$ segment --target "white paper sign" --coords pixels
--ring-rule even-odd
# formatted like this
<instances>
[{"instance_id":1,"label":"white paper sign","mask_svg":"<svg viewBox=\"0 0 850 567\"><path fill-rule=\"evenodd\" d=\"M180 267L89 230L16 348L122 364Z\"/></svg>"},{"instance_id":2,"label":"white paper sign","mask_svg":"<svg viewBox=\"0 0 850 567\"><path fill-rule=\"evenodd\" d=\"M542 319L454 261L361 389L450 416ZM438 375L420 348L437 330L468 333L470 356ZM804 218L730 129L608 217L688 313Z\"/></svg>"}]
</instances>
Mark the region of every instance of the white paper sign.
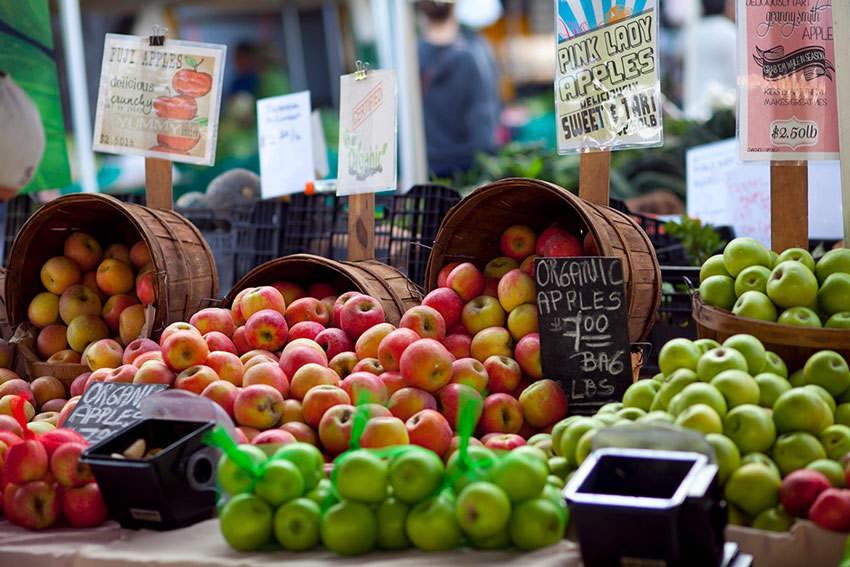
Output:
<instances>
[{"instance_id":1,"label":"white paper sign","mask_svg":"<svg viewBox=\"0 0 850 567\"><path fill-rule=\"evenodd\" d=\"M311 115L311 123L313 147L313 153L314 165L317 179L323 179L330 173L327 152L327 145L321 121L321 116L319 110L314 110Z\"/></svg>"},{"instance_id":2,"label":"white paper sign","mask_svg":"<svg viewBox=\"0 0 850 567\"><path fill-rule=\"evenodd\" d=\"M397 184L396 160L397 150L397 135L396 75L392 70L368 71L366 78L359 80L352 74L341 76L339 150L337 194L344 195L394 190Z\"/></svg>"},{"instance_id":3,"label":"white paper sign","mask_svg":"<svg viewBox=\"0 0 850 567\"><path fill-rule=\"evenodd\" d=\"M742 162L739 157L738 143L736 138L693 148L687 152L687 214L714 225L729 225L733 227L737 236L750 236L770 247L770 166L768 162ZM809 235L812 240L841 239L843 230L840 180L838 162L833 161L809 162Z\"/></svg>"},{"instance_id":4,"label":"white paper sign","mask_svg":"<svg viewBox=\"0 0 850 567\"><path fill-rule=\"evenodd\" d=\"M314 179L313 145L311 126L311 107L309 90L297 93L257 100L258 140L260 159L261 191L263 199L304 192L306 183Z\"/></svg>"}]
</instances>

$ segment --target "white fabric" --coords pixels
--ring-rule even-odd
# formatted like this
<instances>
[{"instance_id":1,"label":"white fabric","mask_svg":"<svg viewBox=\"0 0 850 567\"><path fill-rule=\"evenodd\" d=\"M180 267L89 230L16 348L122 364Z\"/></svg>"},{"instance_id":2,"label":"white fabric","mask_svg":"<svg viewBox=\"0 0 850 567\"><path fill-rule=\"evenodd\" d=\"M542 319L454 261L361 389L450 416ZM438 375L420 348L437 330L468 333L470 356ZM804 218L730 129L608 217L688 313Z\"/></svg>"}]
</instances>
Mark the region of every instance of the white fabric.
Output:
<instances>
[{"instance_id":1,"label":"white fabric","mask_svg":"<svg viewBox=\"0 0 850 567\"><path fill-rule=\"evenodd\" d=\"M39 111L30 98L8 75L0 75L0 188L18 189L29 183L40 164L45 146L45 136Z\"/></svg>"},{"instance_id":2,"label":"white fabric","mask_svg":"<svg viewBox=\"0 0 850 567\"><path fill-rule=\"evenodd\" d=\"M708 119L715 109L721 107L734 107L736 96L737 74L737 45L736 41L737 33L735 23L724 16L709 16L700 19L684 32L687 45L685 64L684 103L686 116L696 119Z\"/></svg>"},{"instance_id":3,"label":"white fabric","mask_svg":"<svg viewBox=\"0 0 850 567\"><path fill-rule=\"evenodd\" d=\"M459 22L464 25L474 29L481 29L490 26L501 18L503 9L501 0L457 0L455 10L456 16Z\"/></svg>"}]
</instances>

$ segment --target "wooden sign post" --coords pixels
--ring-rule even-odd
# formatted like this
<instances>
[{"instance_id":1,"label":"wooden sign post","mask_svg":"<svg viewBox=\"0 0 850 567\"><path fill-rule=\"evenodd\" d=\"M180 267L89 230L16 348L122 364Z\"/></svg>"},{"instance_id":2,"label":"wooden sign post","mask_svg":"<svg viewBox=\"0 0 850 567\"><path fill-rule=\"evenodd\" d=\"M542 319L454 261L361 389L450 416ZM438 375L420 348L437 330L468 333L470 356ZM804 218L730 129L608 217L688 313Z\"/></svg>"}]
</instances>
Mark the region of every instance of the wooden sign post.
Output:
<instances>
[{"instance_id":1,"label":"wooden sign post","mask_svg":"<svg viewBox=\"0 0 850 567\"><path fill-rule=\"evenodd\" d=\"M840 149L840 168L841 174L844 239L845 246L850 246L850 12L845 7L834 10L833 14L836 79Z\"/></svg>"},{"instance_id":2,"label":"wooden sign post","mask_svg":"<svg viewBox=\"0 0 850 567\"><path fill-rule=\"evenodd\" d=\"M172 168L173 164L171 161L157 158L145 158L145 188L146 206L151 208L169 210L173 209L173 191Z\"/></svg>"},{"instance_id":3,"label":"wooden sign post","mask_svg":"<svg viewBox=\"0 0 850 567\"><path fill-rule=\"evenodd\" d=\"M609 205L611 154L610 150L584 152L580 154L579 173L579 196L586 201L605 206Z\"/></svg>"},{"instance_id":4,"label":"wooden sign post","mask_svg":"<svg viewBox=\"0 0 850 567\"><path fill-rule=\"evenodd\" d=\"M771 249L778 251L782 251L788 248L797 247L808 249L808 165L806 161L772 161L770 168L771 202Z\"/></svg>"},{"instance_id":5,"label":"wooden sign post","mask_svg":"<svg viewBox=\"0 0 850 567\"><path fill-rule=\"evenodd\" d=\"M348 196L349 205L348 218L348 261L355 261L373 259L375 255L375 193L366 193Z\"/></svg>"}]
</instances>

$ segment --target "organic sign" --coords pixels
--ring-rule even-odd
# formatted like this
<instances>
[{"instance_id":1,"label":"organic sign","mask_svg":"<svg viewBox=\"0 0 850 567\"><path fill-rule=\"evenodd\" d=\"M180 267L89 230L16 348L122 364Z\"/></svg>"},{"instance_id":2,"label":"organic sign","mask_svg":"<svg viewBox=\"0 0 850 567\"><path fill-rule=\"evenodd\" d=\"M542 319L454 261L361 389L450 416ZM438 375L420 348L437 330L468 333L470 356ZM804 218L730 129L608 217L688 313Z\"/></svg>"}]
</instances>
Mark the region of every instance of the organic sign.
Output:
<instances>
[{"instance_id":1,"label":"organic sign","mask_svg":"<svg viewBox=\"0 0 850 567\"><path fill-rule=\"evenodd\" d=\"M739 6L739 33L744 38L739 43L739 84L741 88L739 99L739 128L742 140L741 159L761 160L838 159L838 129L833 40L832 9L830 0L800 0L773 2L751 0Z\"/></svg>"},{"instance_id":2,"label":"organic sign","mask_svg":"<svg viewBox=\"0 0 850 567\"><path fill-rule=\"evenodd\" d=\"M337 180L337 194L344 195L392 190L396 188L397 120L396 91L396 78L393 70L369 71L362 79L357 73L342 76L340 96L339 158Z\"/></svg>"},{"instance_id":3,"label":"organic sign","mask_svg":"<svg viewBox=\"0 0 850 567\"><path fill-rule=\"evenodd\" d=\"M114 433L127 427L142 419L139 409L140 400L152 394L167 389L166 384L136 384L95 382L89 386L66 421L65 426L77 431L93 445L105 439Z\"/></svg>"},{"instance_id":4,"label":"organic sign","mask_svg":"<svg viewBox=\"0 0 850 567\"><path fill-rule=\"evenodd\" d=\"M214 164L225 52L226 46L172 40L166 39L163 46L152 46L148 38L107 33L104 49L93 144L95 150L109 153L139 155L186 163L209 165Z\"/></svg>"},{"instance_id":5,"label":"organic sign","mask_svg":"<svg viewBox=\"0 0 850 567\"><path fill-rule=\"evenodd\" d=\"M308 90L298 93L262 99L257 102L257 111L262 198L277 197L283 195L303 192L307 182L313 180L315 175L312 134L310 94Z\"/></svg>"},{"instance_id":6,"label":"organic sign","mask_svg":"<svg viewBox=\"0 0 850 567\"><path fill-rule=\"evenodd\" d=\"M653 146L660 145L662 141L661 109L656 47L657 25L655 0L631 0L614 4L609 0L556 0L557 26L556 78L555 91L559 152Z\"/></svg>"},{"instance_id":7,"label":"organic sign","mask_svg":"<svg viewBox=\"0 0 850 567\"><path fill-rule=\"evenodd\" d=\"M540 258L535 261L542 371L544 376L560 382L569 399L571 413L591 413L604 403L620 400L631 381L631 359L622 264L620 258L602 257L575 257L571 258Z\"/></svg>"}]
</instances>

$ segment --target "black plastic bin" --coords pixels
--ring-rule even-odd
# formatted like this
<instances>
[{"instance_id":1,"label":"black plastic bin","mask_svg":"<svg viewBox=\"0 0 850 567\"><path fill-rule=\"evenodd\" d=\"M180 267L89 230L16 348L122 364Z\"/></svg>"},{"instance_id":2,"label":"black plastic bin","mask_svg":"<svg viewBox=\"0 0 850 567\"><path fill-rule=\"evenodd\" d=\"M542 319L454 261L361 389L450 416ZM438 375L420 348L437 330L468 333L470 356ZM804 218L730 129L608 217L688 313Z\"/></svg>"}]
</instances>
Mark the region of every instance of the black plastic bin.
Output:
<instances>
[{"instance_id":1,"label":"black plastic bin","mask_svg":"<svg viewBox=\"0 0 850 567\"><path fill-rule=\"evenodd\" d=\"M90 466L102 492L111 516L125 528L138 529L168 530L187 526L212 517L216 506L215 471L219 452L201 443L203 434L214 427L214 422L198 422L152 419L145 419L113 435L85 451L81 460ZM131 460L112 457L113 453L122 453L139 438L145 439L148 448L156 447L163 449L158 455L144 460Z\"/></svg>"},{"instance_id":2,"label":"black plastic bin","mask_svg":"<svg viewBox=\"0 0 850 567\"><path fill-rule=\"evenodd\" d=\"M576 527L584 565L590 567L627 565L720 566L724 559L724 532L727 514L717 476L717 466L709 463L706 456L698 453L639 449L605 448L593 452L575 474L564 491Z\"/></svg>"},{"instance_id":3,"label":"black plastic bin","mask_svg":"<svg viewBox=\"0 0 850 567\"><path fill-rule=\"evenodd\" d=\"M699 267L662 266L661 270L662 280L662 299L655 322L647 341L653 345L649 354L645 357L641 372L642 376L651 376L659 372L658 359L658 353L662 346L672 339L681 337L693 340L697 339L697 331L695 323L692 318L692 305L690 292L687 288L699 285Z\"/></svg>"}]
</instances>

